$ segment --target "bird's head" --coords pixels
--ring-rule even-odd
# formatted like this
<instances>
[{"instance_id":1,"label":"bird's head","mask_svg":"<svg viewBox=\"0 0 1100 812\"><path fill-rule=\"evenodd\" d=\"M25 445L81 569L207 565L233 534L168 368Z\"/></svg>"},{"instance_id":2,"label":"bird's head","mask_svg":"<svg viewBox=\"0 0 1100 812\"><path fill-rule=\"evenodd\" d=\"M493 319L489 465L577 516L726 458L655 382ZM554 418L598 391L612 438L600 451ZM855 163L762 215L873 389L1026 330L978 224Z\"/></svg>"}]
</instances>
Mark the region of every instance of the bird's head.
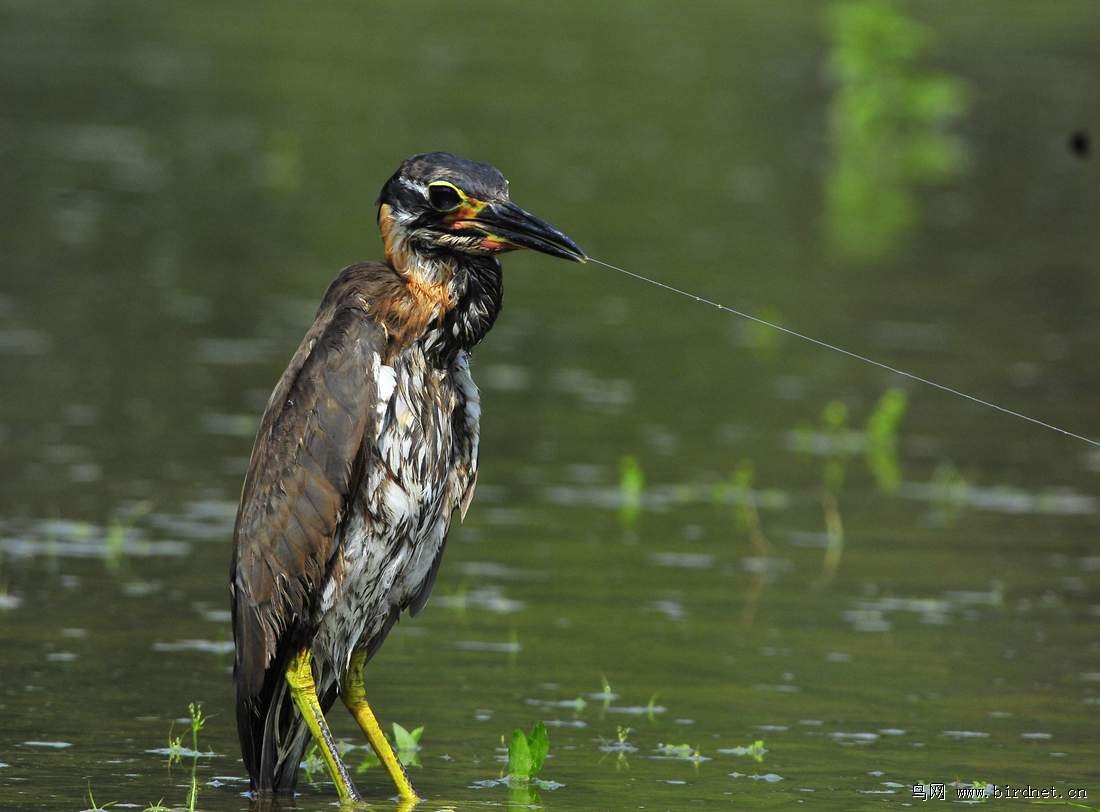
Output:
<instances>
[{"instance_id":1,"label":"bird's head","mask_svg":"<svg viewBox=\"0 0 1100 812\"><path fill-rule=\"evenodd\" d=\"M415 155L406 160L384 186L379 197L379 221L388 260L400 270L408 261L410 252L423 257L444 257L448 255L487 256L519 248L529 248L549 255L580 262L586 259L584 251L563 233L510 201L508 183L500 171L491 165L475 162L444 152Z\"/></svg>"}]
</instances>

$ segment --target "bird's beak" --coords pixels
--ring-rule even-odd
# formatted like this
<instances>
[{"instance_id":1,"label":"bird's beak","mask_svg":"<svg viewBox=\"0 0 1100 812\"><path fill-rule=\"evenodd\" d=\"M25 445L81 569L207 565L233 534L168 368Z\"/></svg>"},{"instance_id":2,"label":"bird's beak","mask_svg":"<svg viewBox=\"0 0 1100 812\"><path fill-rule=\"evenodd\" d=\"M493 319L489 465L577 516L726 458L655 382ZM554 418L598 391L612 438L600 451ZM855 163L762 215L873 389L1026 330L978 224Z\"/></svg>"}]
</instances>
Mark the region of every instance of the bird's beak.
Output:
<instances>
[{"instance_id":1,"label":"bird's beak","mask_svg":"<svg viewBox=\"0 0 1100 812\"><path fill-rule=\"evenodd\" d=\"M473 230L483 235L482 247L490 251L505 251L520 248L528 248L548 255L583 263L587 258L584 252L573 240L557 229L511 202L485 202L467 199L456 213L451 226L453 230Z\"/></svg>"}]
</instances>

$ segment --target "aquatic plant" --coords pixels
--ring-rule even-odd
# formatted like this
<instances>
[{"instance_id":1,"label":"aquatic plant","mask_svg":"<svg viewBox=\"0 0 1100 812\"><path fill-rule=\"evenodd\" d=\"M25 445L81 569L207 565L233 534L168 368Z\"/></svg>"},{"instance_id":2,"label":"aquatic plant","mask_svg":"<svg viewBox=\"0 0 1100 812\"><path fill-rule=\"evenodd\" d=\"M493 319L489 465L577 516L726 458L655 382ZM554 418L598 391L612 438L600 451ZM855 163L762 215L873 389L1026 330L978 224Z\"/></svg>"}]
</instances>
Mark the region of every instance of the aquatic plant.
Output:
<instances>
[{"instance_id":1,"label":"aquatic plant","mask_svg":"<svg viewBox=\"0 0 1100 812\"><path fill-rule=\"evenodd\" d=\"M971 486L967 480L950 461L939 463L933 473L931 479L931 519L934 524L944 526L953 524L957 521L965 506Z\"/></svg>"},{"instance_id":2,"label":"aquatic plant","mask_svg":"<svg viewBox=\"0 0 1100 812\"><path fill-rule=\"evenodd\" d=\"M84 812L100 812L100 810L107 810L109 807L117 805L117 802L110 802L101 806L95 801L90 784L89 782L87 793L87 797L89 802L89 808Z\"/></svg>"},{"instance_id":3,"label":"aquatic plant","mask_svg":"<svg viewBox=\"0 0 1100 812\"><path fill-rule=\"evenodd\" d=\"M617 695L613 690L609 681L605 674L601 673L600 675L601 685L601 690L599 694L600 697L608 701L616 697Z\"/></svg>"},{"instance_id":4,"label":"aquatic plant","mask_svg":"<svg viewBox=\"0 0 1100 812\"><path fill-rule=\"evenodd\" d=\"M124 550L127 527L117 519L112 519L108 526L104 541L104 560L108 569L117 570L122 562Z\"/></svg>"},{"instance_id":5,"label":"aquatic plant","mask_svg":"<svg viewBox=\"0 0 1100 812\"><path fill-rule=\"evenodd\" d=\"M901 482L901 470L897 454L898 435L900 424L908 407L908 396L902 389L890 388L883 393L867 421L864 431L866 442L865 454L869 468L880 490L887 494L896 492Z\"/></svg>"},{"instance_id":6,"label":"aquatic plant","mask_svg":"<svg viewBox=\"0 0 1100 812\"><path fill-rule=\"evenodd\" d=\"M385 736L391 743L399 761L405 766L422 766L418 755L421 748L420 741L424 731L423 725L410 730L395 722L392 725L392 736ZM312 773L325 767L320 758L319 750L314 745L307 754L306 761L307 778L312 781ZM356 772L360 774L368 770L381 765L381 761L373 750L369 750L356 768Z\"/></svg>"},{"instance_id":7,"label":"aquatic plant","mask_svg":"<svg viewBox=\"0 0 1100 812\"><path fill-rule=\"evenodd\" d=\"M547 730L543 722L539 721L531 729L529 733L520 728L515 729L508 747L508 757L507 774L510 780L533 781L538 777L549 751L549 739Z\"/></svg>"},{"instance_id":8,"label":"aquatic plant","mask_svg":"<svg viewBox=\"0 0 1100 812\"><path fill-rule=\"evenodd\" d=\"M190 702L188 706L190 719L190 724L192 735L192 748L196 755L199 753L198 734L205 726L206 718L203 713L201 703Z\"/></svg>"},{"instance_id":9,"label":"aquatic plant","mask_svg":"<svg viewBox=\"0 0 1100 812\"><path fill-rule=\"evenodd\" d=\"M169 765L177 764L182 761L183 748L182 743L182 736L172 736L174 725L174 721L169 729L167 753Z\"/></svg>"},{"instance_id":10,"label":"aquatic plant","mask_svg":"<svg viewBox=\"0 0 1100 812\"><path fill-rule=\"evenodd\" d=\"M763 739L758 739L747 745L721 750L721 753L739 756L748 756L758 763L762 763L767 752Z\"/></svg>"},{"instance_id":11,"label":"aquatic plant","mask_svg":"<svg viewBox=\"0 0 1100 812\"><path fill-rule=\"evenodd\" d=\"M301 768L305 771L306 779L310 784L314 783L316 775L323 775L326 768L321 756L319 748L316 743L313 743L306 752L301 763ZM357 773L365 771L368 767L373 765L366 764L365 761L357 767ZM374 765L380 763L375 756ZM373 751L368 757L373 756Z\"/></svg>"},{"instance_id":12,"label":"aquatic plant","mask_svg":"<svg viewBox=\"0 0 1100 812\"><path fill-rule=\"evenodd\" d=\"M663 756L692 762L697 765L709 758L702 755L700 748L685 743L679 744L673 744L659 743L657 746L658 753Z\"/></svg>"},{"instance_id":13,"label":"aquatic plant","mask_svg":"<svg viewBox=\"0 0 1100 812\"><path fill-rule=\"evenodd\" d=\"M649 699L645 707L646 715L650 722L655 721L655 713L663 712L664 708L659 708L656 703L660 693L654 693Z\"/></svg>"},{"instance_id":14,"label":"aquatic plant","mask_svg":"<svg viewBox=\"0 0 1100 812\"><path fill-rule=\"evenodd\" d=\"M834 578L843 553L845 541L844 528L839 506L840 495L846 475L848 458L843 439L848 433L848 409L842 401L834 400L827 403L822 414L822 423L824 434L829 440L830 450L822 467L822 483L820 495L827 538L826 548L818 583L827 584Z\"/></svg>"},{"instance_id":15,"label":"aquatic plant","mask_svg":"<svg viewBox=\"0 0 1100 812\"><path fill-rule=\"evenodd\" d=\"M955 77L920 66L921 57L932 40L933 30L910 17L892 0L853 0L829 5L828 29L831 41L830 66L838 88L829 109L834 156L826 184L826 223L830 245L847 258L868 262L889 254L921 220L916 187L950 182L961 170L965 161L962 143L950 130L950 125L967 111L970 97L965 84Z\"/></svg>"},{"instance_id":16,"label":"aquatic plant","mask_svg":"<svg viewBox=\"0 0 1100 812\"><path fill-rule=\"evenodd\" d=\"M393 730L395 747L399 761L406 766L420 766L418 754L420 747L419 743L424 730L424 726L419 726L410 731L394 721L392 725Z\"/></svg>"},{"instance_id":17,"label":"aquatic plant","mask_svg":"<svg viewBox=\"0 0 1100 812\"><path fill-rule=\"evenodd\" d=\"M620 506L619 515L620 524L626 528L632 528L636 523L641 510L642 499L645 483L645 475L640 463L636 457L628 455L620 458L619 469Z\"/></svg>"},{"instance_id":18,"label":"aquatic plant","mask_svg":"<svg viewBox=\"0 0 1100 812\"><path fill-rule=\"evenodd\" d=\"M751 460L743 460L738 462L728 484L728 491L734 502L735 521L739 529L746 533L757 555L764 556L770 554L771 544L764 532L758 509L751 493L755 483L755 466Z\"/></svg>"},{"instance_id":19,"label":"aquatic plant","mask_svg":"<svg viewBox=\"0 0 1100 812\"><path fill-rule=\"evenodd\" d=\"M757 321L749 321L744 327L748 345L755 356L760 359L767 360L774 357L784 337L783 333L774 329L768 325ZM782 313L774 306L768 305L760 308L757 314L762 320L775 324L781 324L784 320Z\"/></svg>"}]
</instances>

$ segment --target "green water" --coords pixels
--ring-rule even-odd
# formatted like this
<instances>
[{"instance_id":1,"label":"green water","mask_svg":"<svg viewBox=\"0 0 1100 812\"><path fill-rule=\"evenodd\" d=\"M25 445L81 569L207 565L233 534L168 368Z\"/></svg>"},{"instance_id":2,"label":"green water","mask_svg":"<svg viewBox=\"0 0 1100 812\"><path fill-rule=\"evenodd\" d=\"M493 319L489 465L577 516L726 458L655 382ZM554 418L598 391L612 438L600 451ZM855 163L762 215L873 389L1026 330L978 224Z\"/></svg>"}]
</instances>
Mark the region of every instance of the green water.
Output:
<instances>
[{"instance_id":1,"label":"green water","mask_svg":"<svg viewBox=\"0 0 1100 812\"><path fill-rule=\"evenodd\" d=\"M329 280L344 263L379 256L372 201L402 157L445 148L501 166L519 203L560 226L593 254L1090 435L1100 435L1097 100L1100 96L1100 19L1094 2L909 3L907 21L879 5L741 4L182 4L7 2L0 4L0 603L0 809L79 809L98 804L186 806L193 774L201 810L248 808L233 724L226 575L232 520L257 417ZM383 723L426 728L412 778L428 809L868 809L913 804L916 781L1084 790L1100 806L1100 452L898 378L597 268L519 254L506 259L506 311L474 361L484 401L480 490L464 526L455 529L429 609L400 624L370 668L368 692ZM550 727L549 789L501 787L503 739L541 719ZM869 443L860 431L889 387L907 389L907 409L892 445ZM187 703L203 703L202 757L171 766L160 749L187 730ZM386 810L392 790L376 767L356 777L364 795ZM302 780L300 808L331 809L331 782ZM848 407L844 427L822 428L821 414L832 400ZM337 736L360 746L352 720L333 710ZM751 491L729 483L743 461L754 463ZM1068 148L1076 131L1092 134L1091 155ZM762 760L729 751L763 740ZM620 483L624 457L642 472Z\"/></svg>"}]
</instances>

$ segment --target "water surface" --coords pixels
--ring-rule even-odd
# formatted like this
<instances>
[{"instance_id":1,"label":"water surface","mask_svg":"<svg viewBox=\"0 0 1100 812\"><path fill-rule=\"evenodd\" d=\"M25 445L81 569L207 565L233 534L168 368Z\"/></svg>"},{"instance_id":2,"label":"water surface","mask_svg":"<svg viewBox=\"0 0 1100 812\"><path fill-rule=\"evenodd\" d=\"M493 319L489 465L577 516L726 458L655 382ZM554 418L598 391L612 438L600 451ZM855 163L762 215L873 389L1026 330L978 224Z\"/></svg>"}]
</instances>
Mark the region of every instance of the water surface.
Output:
<instances>
[{"instance_id":1,"label":"water surface","mask_svg":"<svg viewBox=\"0 0 1100 812\"><path fill-rule=\"evenodd\" d=\"M0 808L77 810L97 804L186 806L193 775L201 810L247 809L233 722L226 578L233 513L259 413L329 280L344 263L379 256L373 205L379 186L408 153L445 147L501 166L519 203L553 221L594 254L1090 435L1099 434L1097 158L1070 149L1072 133L1100 131L1099 19L1091 2L908 4L901 40L875 45L875 25L897 19L878 3L798 12L780 4L464 5L429 2L366 10L360 6L4 2L0 30L0 376L0 449L0 632L3 642ZM412 779L431 809L879 808L912 804L915 782L1083 788L1100 804L1100 551L1100 453L816 348L757 331L731 317L603 270L518 254L506 259L506 312L474 360L484 402L480 493L464 525L455 530L429 609L398 627L370 668L368 692L383 722L426 728ZM540 719L550 725L551 753L542 776L560 786L531 792L500 786L504 738ZM906 412L885 450L862 431L889 387L907 390ZM162 750L186 729L190 701L208 714L197 757L172 766ZM323 774L301 782L301 809L330 809L334 790ZM866 88L897 71L909 84L869 113ZM364 795L388 809L391 789L375 767L356 777ZM924 26L924 46L899 63L911 25ZM336 735L361 748L355 726L336 709ZM821 423L831 401L846 405L844 425ZM752 483L732 477L751 460Z\"/></svg>"}]
</instances>

